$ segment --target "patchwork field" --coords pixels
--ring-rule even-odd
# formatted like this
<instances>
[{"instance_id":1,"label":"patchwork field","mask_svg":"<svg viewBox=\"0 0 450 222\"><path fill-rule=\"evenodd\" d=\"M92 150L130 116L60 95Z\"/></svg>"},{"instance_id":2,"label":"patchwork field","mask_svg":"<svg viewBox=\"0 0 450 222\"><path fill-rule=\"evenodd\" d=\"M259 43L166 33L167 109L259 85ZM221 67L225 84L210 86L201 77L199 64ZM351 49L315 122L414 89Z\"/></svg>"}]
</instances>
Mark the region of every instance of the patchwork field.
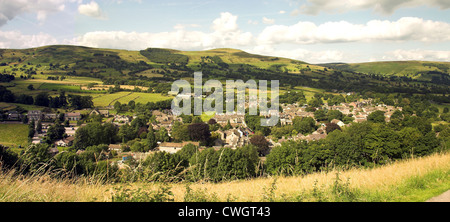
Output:
<instances>
[{"instance_id":1,"label":"patchwork field","mask_svg":"<svg viewBox=\"0 0 450 222\"><path fill-rule=\"evenodd\" d=\"M96 85L93 87L88 88L87 86L81 86L81 90L88 90L101 91L105 91L109 89L109 88L113 88L116 86L112 85ZM138 86L126 85L120 85L120 88L123 89L130 90L134 90L135 88L139 88L140 90L144 90L144 91L149 89L149 87Z\"/></svg>"},{"instance_id":2,"label":"patchwork field","mask_svg":"<svg viewBox=\"0 0 450 222\"><path fill-rule=\"evenodd\" d=\"M156 93L152 93L132 92L116 92L118 93L106 94L97 95L93 96L93 97L94 106L101 106L103 107L107 106L114 105L115 102L118 101L123 104L125 104L134 99L135 103L142 103L144 104L150 102L156 102L166 100L173 98L173 97L168 96L164 96L160 94Z\"/></svg>"}]
</instances>

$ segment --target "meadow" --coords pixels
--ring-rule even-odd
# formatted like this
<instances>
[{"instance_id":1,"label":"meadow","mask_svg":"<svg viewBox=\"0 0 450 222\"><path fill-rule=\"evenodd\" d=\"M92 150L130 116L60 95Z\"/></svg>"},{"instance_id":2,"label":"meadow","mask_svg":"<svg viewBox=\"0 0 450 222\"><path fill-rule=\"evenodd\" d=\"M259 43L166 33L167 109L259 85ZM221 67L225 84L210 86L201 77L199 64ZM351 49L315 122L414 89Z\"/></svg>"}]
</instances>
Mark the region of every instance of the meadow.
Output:
<instances>
[{"instance_id":1,"label":"meadow","mask_svg":"<svg viewBox=\"0 0 450 222\"><path fill-rule=\"evenodd\" d=\"M1 123L3 124L0 124L0 144L4 145L5 146L11 146L16 147L20 145L24 148L28 143L28 126L29 125L25 124Z\"/></svg>"},{"instance_id":2,"label":"meadow","mask_svg":"<svg viewBox=\"0 0 450 222\"><path fill-rule=\"evenodd\" d=\"M156 102L166 100L173 98L173 97L168 96L164 96L158 93L153 93L131 92L123 91L121 92L114 93L108 94L94 95L93 98L94 106L99 107L113 106L116 101L118 101L122 104L126 104L130 101L132 100L136 103L140 103L145 104L149 102Z\"/></svg>"},{"instance_id":3,"label":"meadow","mask_svg":"<svg viewBox=\"0 0 450 222\"><path fill-rule=\"evenodd\" d=\"M109 202L125 196L129 199L121 201L146 201L153 197L157 191L166 188L164 195L170 195L175 202L203 202L207 201L222 202L327 202L423 202L450 189L450 153L442 153L424 157L405 160L374 168L335 169L301 176L282 177L278 176L214 183L207 182L189 183L185 182L164 184L158 183L131 183L103 184L100 179L83 177L76 179L55 179L46 173L37 173L26 177L18 178L14 177L12 172L0 172L0 202L44 202L48 201L59 202Z\"/></svg>"}]
</instances>

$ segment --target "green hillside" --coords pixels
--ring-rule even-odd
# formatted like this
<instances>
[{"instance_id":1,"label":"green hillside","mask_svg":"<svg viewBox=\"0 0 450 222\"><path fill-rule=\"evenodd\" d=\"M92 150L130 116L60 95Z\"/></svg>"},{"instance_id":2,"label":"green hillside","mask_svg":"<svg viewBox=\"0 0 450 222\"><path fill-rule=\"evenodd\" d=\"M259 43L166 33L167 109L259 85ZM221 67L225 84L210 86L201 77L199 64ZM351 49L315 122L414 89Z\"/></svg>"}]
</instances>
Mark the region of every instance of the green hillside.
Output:
<instances>
[{"instance_id":1,"label":"green hillside","mask_svg":"<svg viewBox=\"0 0 450 222\"><path fill-rule=\"evenodd\" d=\"M345 63L325 64L321 64L324 66L335 69L376 75L389 76L407 77L413 79L421 81L433 81L438 82L443 80L448 81L450 73L450 62L443 62L421 61L389 61L387 62L379 62L357 63L351 63L349 64Z\"/></svg>"},{"instance_id":2,"label":"green hillside","mask_svg":"<svg viewBox=\"0 0 450 222\"><path fill-rule=\"evenodd\" d=\"M106 86L117 86L122 85L131 90L141 87L145 87L147 93L166 93L170 90L172 82L179 79L192 80L194 71L203 71L203 79L216 79L222 81L232 79L279 80L281 88L310 87L330 92L363 92L368 91L386 93L394 92L424 94L446 94L449 90L450 79L449 74L450 62L424 62L418 61L396 62L378 62L349 64L341 63L316 65L296 60L286 58L253 54L237 49L224 48L199 51L183 51L171 49L150 48L138 51L93 48L77 46L57 45L26 49L0 49L0 73L2 77L0 83L16 95L24 94L34 96L42 92L48 92L51 96L58 95L58 90L64 90L68 92L86 94L111 93ZM29 85L33 85L33 90L28 90ZM104 85L96 88L95 85Z\"/></svg>"}]
</instances>

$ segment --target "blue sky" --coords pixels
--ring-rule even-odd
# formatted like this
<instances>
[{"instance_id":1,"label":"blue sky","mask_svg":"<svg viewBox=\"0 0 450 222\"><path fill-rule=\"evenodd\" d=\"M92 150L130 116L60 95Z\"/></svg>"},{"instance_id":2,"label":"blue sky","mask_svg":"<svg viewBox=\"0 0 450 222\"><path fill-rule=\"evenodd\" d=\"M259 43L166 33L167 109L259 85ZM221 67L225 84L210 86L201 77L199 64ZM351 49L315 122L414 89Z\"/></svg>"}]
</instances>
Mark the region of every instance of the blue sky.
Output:
<instances>
[{"instance_id":1,"label":"blue sky","mask_svg":"<svg viewBox=\"0 0 450 222\"><path fill-rule=\"evenodd\" d=\"M186 50L200 50L225 47L240 49L252 53L292 58L312 63L339 62L359 62L397 60L417 60L450 61L450 0L392 0L388 1L366 0L248 0L244 1L192 0L149 1L137 0L0 0L0 48L25 48L56 44L68 44L94 47L139 50L151 47L159 47Z\"/></svg>"}]
</instances>

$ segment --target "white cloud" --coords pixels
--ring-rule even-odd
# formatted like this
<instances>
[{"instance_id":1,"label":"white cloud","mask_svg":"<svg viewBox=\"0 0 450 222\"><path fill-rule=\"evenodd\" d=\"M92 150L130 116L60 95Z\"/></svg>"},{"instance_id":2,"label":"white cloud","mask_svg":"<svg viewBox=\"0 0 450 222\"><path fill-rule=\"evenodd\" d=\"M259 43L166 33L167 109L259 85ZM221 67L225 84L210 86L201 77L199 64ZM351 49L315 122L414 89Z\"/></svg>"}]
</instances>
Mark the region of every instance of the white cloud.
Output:
<instances>
[{"instance_id":1,"label":"white cloud","mask_svg":"<svg viewBox=\"0 0 450 222\"><path fill-rule=\"evenodd\" d=\"M182 29L191 28L195 28L202 27L198 24L176 24L173 28L177 30Z\"/></svg>"},{"instance_id":2,"label":"white cloud","mask_svg":"<svg viewBox=\"0 0 450 222\"><path fill-rule=\"evenodd\" d=\"M287 12L283 10L281 10L280 9L279 14L285 14Z\"/></svg>"},{"instance_id":3,"label":"white cloud","mask_svg":"<svg viewBox=\"0 0 450 222\"><path fill-rule=\"evenodd\" d=\"M427 20L413 17L403 17L396 21L388 21L372 20L364 24L353 24L345 21L335 22L328 22L318 25L311 22L299 22L291 26L279 25L268 26L259 34L258 39L259 44L277 44L284 43L309 44L347 42L372 42L395 41L410 41L433 42L444 42L450 40L450 24L443 22Z\"/></svg>"},{"instance_id":4,"label":"white cloud","mask_svg":"<svg viewBox=\"0 0 450 222\"><path fill-rule=\"evenodd\" d=\"M252 53L270 56L276 56L304 61L311 63L339 62L343 60L348 58L343 52L335 50L312 51L300 48L286 50L284 49L275 49L270 45L260 45L248 50L251 54Z\"/></svg>"},{"instance_id":5,"label":"white cloud","mask_svg":"<svg viewBox=\"0 0 450 222\"><path fill-rule=\"evenodd\" d=\"M248 20L248 22L246 23L253 25L257 25L260 23L258 21Z\"/></svg>"},{"instance_id":6,"label":"white cloud","mask_svg":"<svg viewBox=\"0 0 450 222\"><path fill-rule=\"evenodd\" d=\"M338 0L340 1L332 0L307 0L308 4L302 4L299 9L295 10L292 14L298 14L300 13L305 14L316 15L321 12L334 13L343 13L349 11L370 9L378 13L383 14L391 14L400 8L405 7L413 7L426 6L437 7L441 9L446 9L450 8L450 1L446 0L429 0L425 1L421 0L382 0L384 1L376 0Z\"/></svg>"},{"instance_id":7,"label":"white cloud","mask_svg":"<svg viewBox=\"0 0 450 222\"><path fill-rule=\"evenodd\" d=\"M411 60L432 61L450 61L450 51L429 50L415 49L413 50L396 50L385 53L386 55L382 57L382 60Z\"/></svg>"},{"instance_id":8,"label":"white cloud","mask_svg":"<svg viewBox=\"0 0 450 222\"><path fill-rule=\"evenodd\" d=\"M264 17L263 16L262 21L264 24L274 24L275 22L275 20L273 19L271 19Z\"/></svg>"},{"instance_id":9,"label":"white cloud","mask_svg":"<svg viewBox=\"0 0 450 222\"><path fill-rule=\"evenodd\" d=\"M33 0L29 1L25 0L0 0L0 26L4 25L9 21L13 19L17 16L21 14L28 13L36 13L38 21L42 23L47 17L47 15L51 13L63 11L65 8L66 3L70 2L74 2L76 0Z\"/></svg>"},{"instance_id":10,"label":"white cloud","mask_svg":"<svg viewBox=\"0 0 450 222\"><path fill-rule=\"evenodd\" d=\"M342 50L320 50L304 49L301 44L327 44L341 42L374 43L374 47L383 42L399 42L444 43L450 41L450 23L426 20L420 18L408 17L401 18L396 21L378 20L373 20L363 24L356 24L344 21L328 22L321 24L305 21L301 21L296 24L288 26L284 25L269 25L257 35L241 30L237 23L238 17L228 12L224 12L211 22L211 31L191 31L190 28L198 28L198 24L176 24L171 31L154 33L146 32L100 31L86 33L74 39L58 39L48 34L42 33L31 35L24 34L19 31L0 31L0 48L26 48L57 44L67 44L106 48L112 48L132 50L140 50L150 47L170 48L184 50L201 50L224 47L238 48L252 53L296 59L312 63L339 62L361 62L369 60L370 52L356 52L357 49ZM416 50L395 50L388 52L379 52L371 59L380 60L417 60L450 61L450 51ZM249 20L249 24L255 21Z\"/></svg>"},{"instance_id":11,"label":"white cloud","mask_svg":"<svg viewBox=\"0 0 450 222\"><path fill-rule=\"evenodd\" d=\"M0 48L30 48L43 46L47 45L66 44L75 44L74 39L67 39L60 41L54 37L48 34L42 32L37 34L30 35L24 34L19 31L0 31Z\"/></svg>"},{"instance_id":12,"label":"white cloud","mask_svg":"<svg viewBox=\"0 0 450 222\"><path fill-rule=\"evenodd\" d=\"M238 30L237 20L237 16L230 14L232 13L226 12L222 12L224 13L220 13L220 18L215 19L213 22L212 29L217 32L224 32L222 33L229 32L233 32Z\"/></svg>"},{"instance_id":13,"label":"white cloud","mask_svg":"<svg viewBox=\"0 0 450 222\"><path fill-rule=\"evenodd\" d=\"M185 50L198 50L222 47L238 47L252 45L254 42L254 36L249 32L243 32L238 27L236 21L238 17L226 12L220 14L220 17L214 20L212 26L212 32L189 31L185 30L186 25L175 25L175 31L154 33L146 32L142 33L134 32L112 31L102 32L89 32L78 38L78 44L93 47L115 48L135 50L140 50L151 47L171 48Z\"/></svg>"},{"instance_id":14,"label":"white cloud","mask_svg":"<svg viewBox=\"0 0 450 222\"><path fill-rule=\"evenodd\" d=\"M91 17L99 19L106 19L106 17L104 13L102 11L99 6L95 1L91 1L90 3L86 4L82 4L78 6L78 12L81 14Z\"/></svg>"}]
</instances>

